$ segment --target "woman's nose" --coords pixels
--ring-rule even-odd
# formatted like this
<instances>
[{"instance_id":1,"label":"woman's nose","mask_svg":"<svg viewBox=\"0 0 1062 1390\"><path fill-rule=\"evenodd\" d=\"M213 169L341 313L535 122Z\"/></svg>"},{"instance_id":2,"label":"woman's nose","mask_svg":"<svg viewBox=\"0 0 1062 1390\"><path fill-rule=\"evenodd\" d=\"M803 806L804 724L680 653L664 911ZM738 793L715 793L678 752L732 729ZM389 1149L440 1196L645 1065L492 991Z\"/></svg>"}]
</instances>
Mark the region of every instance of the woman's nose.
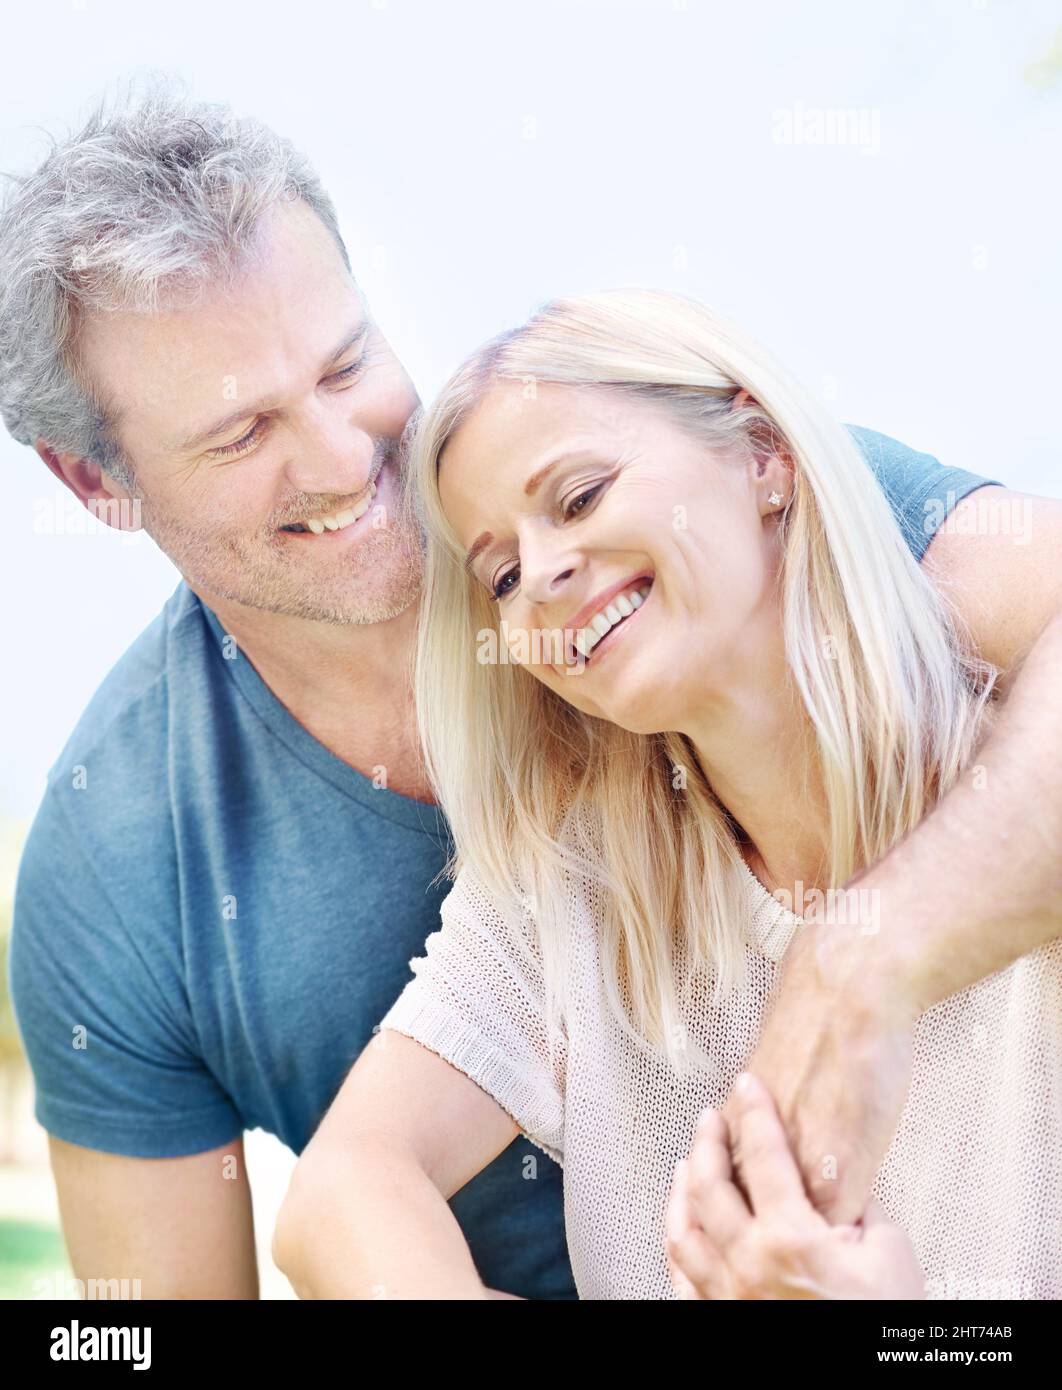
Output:
<instances>
[{"instance_id":1,"label":"woman's nose","mask_svg":"<svg viewBox=\"0 0 1062 1390\"><path fill-rule=\"evenodd\" d=\"M578 560L567 550L562 554L541 551L526 557L522 554L520 562L520 583L525 599L530 602L542 605L547 605L557 601L570 585L578 569Z\"/></svg>"}]
</instances>

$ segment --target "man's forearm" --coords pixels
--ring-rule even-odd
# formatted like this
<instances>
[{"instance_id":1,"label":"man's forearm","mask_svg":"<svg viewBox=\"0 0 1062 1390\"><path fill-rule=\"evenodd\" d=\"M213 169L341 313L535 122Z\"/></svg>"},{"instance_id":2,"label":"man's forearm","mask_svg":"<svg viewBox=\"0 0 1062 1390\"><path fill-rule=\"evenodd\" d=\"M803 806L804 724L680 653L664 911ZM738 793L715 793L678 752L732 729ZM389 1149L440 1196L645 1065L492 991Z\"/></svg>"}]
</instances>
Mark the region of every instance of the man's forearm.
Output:
<instances>
[{"instance_id":1,"label":"man's forearm","mask_svg":"<svg viewBox=\"0 0 1062 1390\"><path fill-rule=\"evenodd\" d=\"M485 1288L475 1268L471 1253L448 1203L412 1156L391 1146L364 1141L326 1159L318 1154L305 1174L296 1175L279 1217L273 1255L302 1299L485 1299L502 1295Z\"/></svg>"},{"instance_id":2,"label":"man's forearm","mask_svg":"<svg viewBox=\"0 0 1062 1390\"><path fill-rule=\"evenodd\" d=\"M1062 934L1062 613L1049 622L1028 655L1003 704L996 726L960 779L925 820L893 851L854 881L861 889L877 890L881 925L892 939L881 943L897 963L921 1010L991 974Z\"/></svg>"},{"instance_id":3,"label":"man's forearm","mask_svg":"<svg viewBox=\"0 0 1062 1390\"><path fill-rule=\"evenodd\" d=\"M1062 617L1043 628L1014 679L993 728L958 782L905 840L874 866L844 886L864 892L876 890L877 935L840 931L813 911L787 952L768 1016L749 1067L773 1093L814 1204L833 1223L859 1219L901 1115L912 1076L912 1041L917 1019L927 1009L1062 935ZM729 1123L733 1101L729 1099L723 1113Z\"/></svg>"}]
</instances>

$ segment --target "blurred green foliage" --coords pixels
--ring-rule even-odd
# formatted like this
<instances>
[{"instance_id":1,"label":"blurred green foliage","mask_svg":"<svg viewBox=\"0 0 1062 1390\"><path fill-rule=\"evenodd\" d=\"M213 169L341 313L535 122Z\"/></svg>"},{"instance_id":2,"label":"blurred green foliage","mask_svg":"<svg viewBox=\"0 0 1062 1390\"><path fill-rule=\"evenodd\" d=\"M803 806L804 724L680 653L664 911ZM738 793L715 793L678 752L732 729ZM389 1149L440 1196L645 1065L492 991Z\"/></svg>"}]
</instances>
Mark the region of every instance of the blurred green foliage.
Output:
<instances>
[{"instance_id":1,"label":"blurred green foliage","mask_svg":"<svg viewBox=\"0 0 1062 1390\"><path fill-rule=\"evenodd\" d=\"M62 1237L56 1229L33 1223L0 1219L0 1300L27 1299L40 1296L35 1287L35 1280L47 1280L46 1288L54 1290L60 1275L69 1278L69 1265Z\"/></svg>"}]
</instances>

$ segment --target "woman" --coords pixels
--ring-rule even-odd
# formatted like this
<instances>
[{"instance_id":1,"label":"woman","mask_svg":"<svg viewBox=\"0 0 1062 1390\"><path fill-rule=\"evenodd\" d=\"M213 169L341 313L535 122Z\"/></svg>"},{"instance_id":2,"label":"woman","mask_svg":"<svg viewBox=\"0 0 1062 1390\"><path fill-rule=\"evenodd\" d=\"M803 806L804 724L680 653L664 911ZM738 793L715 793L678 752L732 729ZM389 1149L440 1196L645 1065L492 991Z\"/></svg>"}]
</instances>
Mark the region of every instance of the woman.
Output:
<instances>
[{"instance_id":1,"label":"woman","mask_svg":"<svg viewBox=\"0 0 1062 1390\"><path fill-rule=\"evenodd\" d=\"M432 1137L415 1098L403 1109L422 1173L448 1196L521 1131L564 1165L567 1238L580 1297L670 1298L689 1291L666 1257L665 1215L676 1162L688 1152L701 1111L721 1109L752 1050L778 963L801 920L778 902L844 883L895 845L954 783L991 726L996 671L972 657L956 619L914 560L850 438L764 352L692 300L644 291L622 291L557 302L479 351L452 377L416 432L409 473L427 536L426 588L417 658L416 700L428 768L455 835L455 884L414 978L381 1023L381 1047L414 1068L401 1034L432 1050L494 1099ZM1046 1267L1023 1214L1041 1147L1057 1138L1057 1082L1021 1117L1004 1119L1006 1098L970 1066L970 1030L1005 1023L1008 1046L1037 1048L1056 1025L1060 957L1048 948L922 1016L909 1102L874 1191L887 1215L907 1230L926 1277L942 1277L965 1256L984 1185L1009 1170L1014 1196L976 1238L981 1269ZM912 1246L891 1226L886 1260L871 1240L834 1241L824 1224L817 1296L921 1296ZM408 1227L425 1262L473 1297L474 1275L459 1235L411 1178L402 1203L423 1214ZM390 1207L386 1231L372 1257L403 1243ZM798 1278L780 1296L809 1296ZM880 1232L881 1208L871 1206L868 1227Z\"/></svg>"}]
</instances>

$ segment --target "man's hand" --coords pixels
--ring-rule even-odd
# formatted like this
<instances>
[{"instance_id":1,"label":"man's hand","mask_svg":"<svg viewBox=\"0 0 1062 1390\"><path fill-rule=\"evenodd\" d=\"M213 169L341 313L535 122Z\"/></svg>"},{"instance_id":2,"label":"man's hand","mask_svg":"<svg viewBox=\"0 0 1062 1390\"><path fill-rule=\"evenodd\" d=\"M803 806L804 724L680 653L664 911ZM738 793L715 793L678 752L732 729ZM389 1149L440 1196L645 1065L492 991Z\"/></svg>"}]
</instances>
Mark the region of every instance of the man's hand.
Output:
<instances>
[{"instance_id":1,"label":"man's hand","mask_svg":"<svg viewBox=\"0 0 1062 1390\"><path fill-rule=\"evenodd\" d=\"M874 1200L867 1204L858 1223L830 1225L810 1205L771 1096L756 1078L749 1075L747 1088L735 1087L730 1127L716 1110L705 1111L688 1158L679 1165L666 1216L668 1260L674 1287L686 1299L919 1299L924 1297L924 1278L909 1239Z\"/></svg>"},{"instance_id":2,"label":"man's hand","mask_svg":"<svg viewBox=\"0 0 1062 1390\"><path fill-rule=\"evenodd\" d=\"M866 1207L874 1181L902 1113L911 1079L913 1035L918 1009L899 971L893 969L881 937L861 934L856 927L821 924L811 917L789 946L757 1049L747 1065L772 1094L811 1199L824 1218L834 1223L854 1222ZM732 1126L740 1116L740 1102L732 1095L722 1112Z\"/></svg>"}]
</instances>

